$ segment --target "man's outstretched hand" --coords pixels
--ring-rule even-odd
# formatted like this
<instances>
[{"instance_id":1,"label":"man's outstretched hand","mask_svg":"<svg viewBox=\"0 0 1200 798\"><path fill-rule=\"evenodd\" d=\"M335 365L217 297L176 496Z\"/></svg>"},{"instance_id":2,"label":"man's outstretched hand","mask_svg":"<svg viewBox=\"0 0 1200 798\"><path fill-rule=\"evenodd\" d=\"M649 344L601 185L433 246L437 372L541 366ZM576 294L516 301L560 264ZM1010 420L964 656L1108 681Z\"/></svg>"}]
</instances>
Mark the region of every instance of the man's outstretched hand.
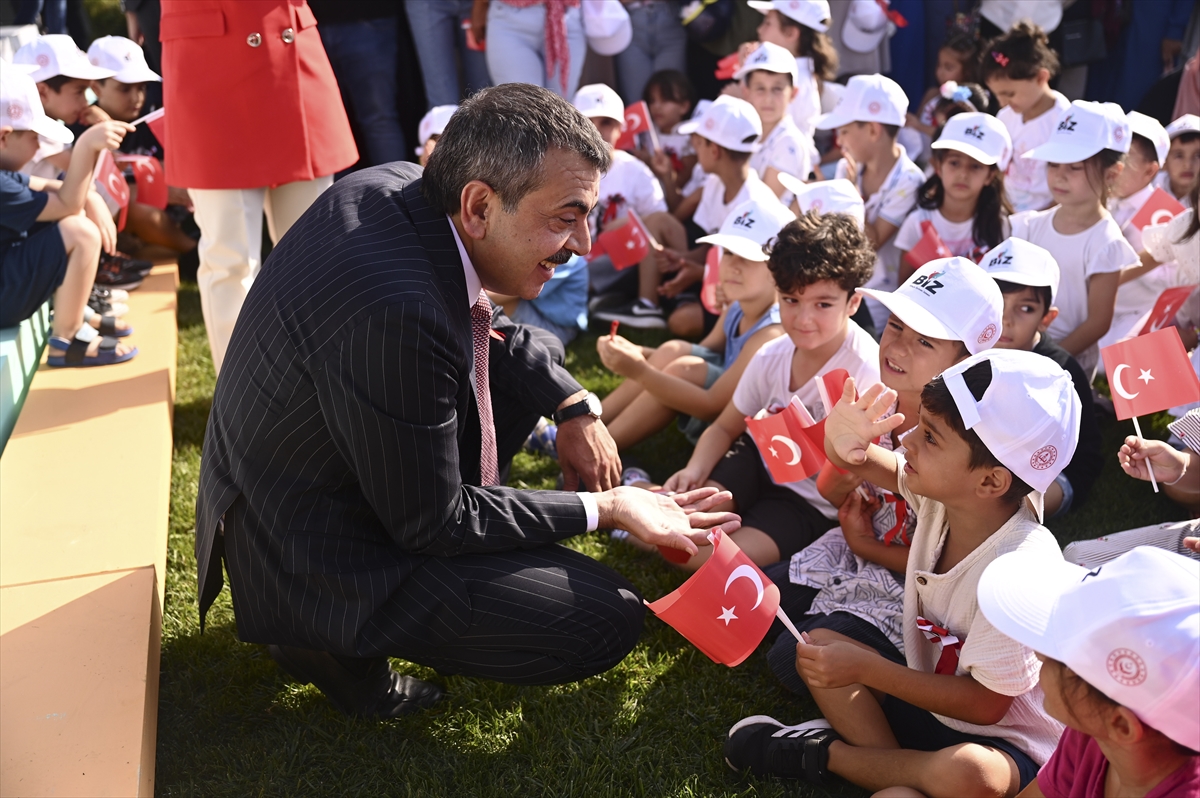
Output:
<instances>
[{"instance_id":1,"label":"man's outstretched hand","mask_svg":"<svg viewBox=\"0 0 1200 798\"><path fill-rule=\"evenodd\" d=\"M711 512L712 508L733 498L729 492L710 487L705 487L683 493L668 495L631 487L618 487L596 495L600 528L622 528L644 543L682 550L693 556L698 550L698 545L708 545L707 536L712 529L719 528L727 534L740 528L740 516L729 512Z\"/></svg>"},{"instance_id":2,"label":"man's outstretched hand","mask_svg":"<svg viewBox=\"0 0 1200 798\"><path fill-rule=\"evenodd\" d=\"M605 491L621 484L621 460L615 443L603 422L588 415L584 415L560 424L557 432L556 445L559 463L563 473L564 489L570 491L584 489L592 491Z\"/></svg>"}]
</instances>

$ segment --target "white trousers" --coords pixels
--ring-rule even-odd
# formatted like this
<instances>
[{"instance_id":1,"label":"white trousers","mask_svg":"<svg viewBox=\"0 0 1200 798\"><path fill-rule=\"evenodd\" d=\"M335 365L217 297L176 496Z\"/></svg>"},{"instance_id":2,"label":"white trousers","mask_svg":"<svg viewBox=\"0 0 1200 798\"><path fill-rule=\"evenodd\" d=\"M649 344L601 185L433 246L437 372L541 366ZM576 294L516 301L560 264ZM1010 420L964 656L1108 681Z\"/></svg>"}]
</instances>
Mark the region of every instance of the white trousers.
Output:
<instances>
[{"instance_id":1,"label":"white trousers","mask_svg":"<svg viewBox=\"0 0 1200 798\"><path fill-rule=\"evenodd\" d=\"M276 244L321 193L333 184L333 176L327 176L308 181L299 181L272 188L240 189L188 189L201 235L198 248L199 264L197 277L203 313L215 369L219 372L239 312L261 264L262 236L262 220L265 212L270 238Z\"/></svg>"}]
</instances>

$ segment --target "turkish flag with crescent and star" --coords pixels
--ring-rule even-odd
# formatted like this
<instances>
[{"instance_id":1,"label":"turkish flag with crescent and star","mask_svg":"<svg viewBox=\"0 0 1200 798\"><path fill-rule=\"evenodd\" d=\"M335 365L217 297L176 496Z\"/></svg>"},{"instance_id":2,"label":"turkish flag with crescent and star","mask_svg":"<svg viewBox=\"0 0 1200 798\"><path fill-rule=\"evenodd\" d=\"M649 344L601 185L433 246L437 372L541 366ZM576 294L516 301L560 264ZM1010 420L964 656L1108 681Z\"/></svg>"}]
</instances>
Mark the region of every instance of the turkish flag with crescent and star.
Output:
<instances>
[{"instance_id":1,"label":"turkish flag with crescent and star","mask_svg":"<svg viewBox=\"0 0 1200 798\"><path fill-rule=\"evenodd\" d=\"M668 595L647 605L659 618L674 628L713 661L733 667L745 660L757 647L772 624L779 606L780 591L736 544L718 529L708 535L713 545L711 556L684 584Z\"/></svg>"},{"instance_id":2,"label":"turkish flag with crescent and star","mask_svg":"<svg viewBox=\"0 0 1200 798\"><path fill-rule=\"evenodd\" d=\"M161 209L166 209L168 202L168 187L165 177L165 173L158 159L145 155L128 155L122 154L119 160L120 165L129 164L134 174L138 191L136 201L145 204Z\"/></svg>"},{"instance_id":3,"label":"turkish flag with crescent and star","mask_svg":"<svg viewBox=\"0 0 1200 798\"><path fill-rule=\"evenodd\" d=\"M117 229L121 231L124 227L130 198L130 192L123 173L116 163L112 151L104 150L98 158L94 172L94 179L120 207Z\"/></svg>"},{"instance_id":4,"label":"turkish flag with crescent and star","mask_svg":"<svg viewBox=\"0 0 1200 798\"><path fill-rule=\"evenodd\" d=\"M591 257L601 253L608 254L615 270L622 270L638 264L649 254L653 238L645 227L643 222L633 209L627 211L627 222L619 227L606 230L596 238L596 250Z\"/></svg>"},{"instance_id":5,"label":"turkish flag with crescent and star","mask_svg":"<svg viewBox=\"0 0 1200 798\"><path fill-rule=\"evenodd\" d=\"M1179 405L1200 401L1200 384L1176 328L1171 327L1122 341L1102 349L1101 354L1104 361L1117 419L1121 420L1153 413Z\"/></svg>"},{"instance_id":6,"label":"turkish flag with crescent and star","mask_svg":"<svg viewBox=\"0 0 1200 798\"><path fill-rule=\"evenodd\" d=\"M644 100L625 107L622 133L615 145L615 149L630 150L639 148L636 138L638 133L647 133L651 135L654 149L658 149L657 138L653 129L648 105Z\"/></svg>"},{"instance_id":7,"label":"turkish flag with crescent and star","mask_svg":"<svg viewBox=\"0 0 1200 798\"><path fill-rule=\"evenodd\" d=\"M1185 210L1184 206L1159 186L1149 197L1130 222L1135 229L1141 230L1148 226L1166 223Z\"/></svg>"},{"instance_id":8,"label":"turkish flag with crescent and star","mask_svg":"<svg viewBox=\"0 0 1200 798\"><path fill-rule=\"evenodd\" d=\"M824 424L815 422L798 398L793 396L792 400L782 411L760 418L746 417L747 429L754 441L774 481L779 485L801 481L817 473L827 460L824 450Z\"/></svg>"},{"instance_id":9,"label":"turkish flag with crescent and star","mask_svg":"<svg viewBox=\"0 0 1200 798\"><path fill-rule=\"evenodd\" d=\"M912 248L904 254L904 260L911 265L914 269L918 269L930 260L952 257L952 253L944 243L931 221L920 221L922 236Z\"/></svg>"},{"instance_id":10,"label":"turkish flag with crescent and star","mask_svg":"<svg viewBox=\"0 0 1200 798\"><path fill-rule=\"evenodd\" d=\"M1143 324L1138 327L1137 335L1143 335L1161 330L1172 324L1175 318L1186 302L1198 286L1193 285L1168 288L1161 294Z\"/></svg>"}]
</instances>

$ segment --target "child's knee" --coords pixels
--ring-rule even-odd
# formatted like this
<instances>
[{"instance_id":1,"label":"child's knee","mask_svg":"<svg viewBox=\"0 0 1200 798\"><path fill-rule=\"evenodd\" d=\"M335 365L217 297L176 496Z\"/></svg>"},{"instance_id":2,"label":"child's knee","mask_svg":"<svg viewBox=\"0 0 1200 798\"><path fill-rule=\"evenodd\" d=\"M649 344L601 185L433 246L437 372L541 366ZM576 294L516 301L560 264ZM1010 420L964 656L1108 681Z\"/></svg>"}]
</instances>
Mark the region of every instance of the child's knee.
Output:
<instances>
[{"instance_id":1,"label":"child's knee","mask_svg":"<svg viewBox=\"0 0 1200 798\"><path fill-rule=\"evenodd\" d=\"M72 215L59 220L57 224L65 247L69 253L75 249L80 248L86 249L99 248L101 240L99 228L88 217L81 215Z\"/></svg>"},{"instance_id":2,"label":"child's knee","mask_svg":"<svg viewBox=\"0 0 1200 798\"><path fill-rule=\"evenodd\" d=\"M1015 794L1019 788L1019 774L1015 765L1009 757L997 750L972 743L965 743L936 751L930 770L939 773L943 794L965 796L1002 796Z\"/></svg>"}]
</instances>

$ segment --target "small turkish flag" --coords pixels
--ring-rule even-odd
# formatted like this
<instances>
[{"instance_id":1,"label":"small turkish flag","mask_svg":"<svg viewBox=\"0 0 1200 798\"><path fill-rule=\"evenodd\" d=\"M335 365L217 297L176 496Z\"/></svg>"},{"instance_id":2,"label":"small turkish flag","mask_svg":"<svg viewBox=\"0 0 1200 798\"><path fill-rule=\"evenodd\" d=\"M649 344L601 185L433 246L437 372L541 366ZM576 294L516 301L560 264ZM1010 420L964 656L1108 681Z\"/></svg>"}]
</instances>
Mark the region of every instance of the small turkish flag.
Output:
<instances>
[{"instance_id":1,"label":"small turkish flag","mask_svg":"<svg viewBox=\"0 0 1200 798\"><path fill-rule=\"evenodd\" d=\"M706 256L706 261L700 296L704 308L713 315L719 315L723 309L718 300L717 291L720 280L719 263L722 256L722 248L718 246L711 246Z\"/></svg>"},{"instance_id":2,"label":"small turkish flag","mask_svg":"<svg viewBox=\"0 0 1200 798\"><path fill-rule=\"evenodd\" d=\"M845 382L849 377L848 370L839 368L831 370L818 378L817 388L825 408L826 416L832 413L834 405L841 399Z\"/></svg>"},{"instance_id":3,"label":"small turkish flag","mask_svg":"<svg viewBox=\"0 0 1200 798\"><path fill-rule=\"evenodd\" d=\"M715 77L719 80L729 80L733 78L740 64L739 54L735 52L727 56L718 60L716 69L714 73Z\"/></svg>"},{"instance_id":4,"label":"small turkish flag","mask_svg":"<svg viewBox=\"0 0 1200 798\"><path fill-rule=\"evenodd\" d=\"M123 230L126 220L130 195L128 185L122 172L117 166L112 151L104 150L99 156L94 172L94 180L100 184L120 208L116 225L118 230Z\"/></svg>"},{"instance_id":5,"label":"small turkish flag","mask_svg":"<svg viewBox=\"0 0 1200 798\"><path fill-rule=\"evenodd\" d=\"M796 396L781 412L758 419L746 417L747 429L756 444L773 480L780 485L803 480L817 473L827 460L824 450L824 424L817 424Z\"/></svg>"},{"instance_id":6,"label":"small turkish flag","mask_svg":"<svg viewBox=\"0 0 1200 798\"><path fill-rule=\"evenodd\" d=\"M914 269L918 269L931 260L951 257L952 253L945 245L931 221L920 221L922 236L914 246L904 254L904 258Z\"/></svg>"},{"instance_id":7,"label":"small turkish flag","mask_svg":"<svg viewBox=\"0 0 1200 798\"><path fill-rule=\"evenodd\" d=\"M658 150L659 146L655 132L651 123L650 112L646 101L640 101L625 108L622 133L615 145L615 149L630 150L637 149L639 145L636 139L637 134L646 133L650 135L653 150Z\"/></svg>"},{"instance_id":8,"label":"small turkish flag","mask_svg":"<svg viewBox=\"0 0 1200 798\"><path fill-rule=\"evenodd\" d=\"M649 253L653 238L636 212L631 209L627 212L627 222L619 227L606 230L597 237L596 244L601 253L608 254L616 270L622 270L640 263Z\"/></svg>"},{"instance_id":9,"label":"small turkish flag","mask_svg":"<svg viewBox=\"0 0 1200 798\"><path fill-rule=\"evenodd\" d=\"M136 201L162 209L167 208L168 198L168 189L164 171L160 162L152 156L140 155L122 155L119 162L123 165L130 164L135 178L138 191Z\"/></svg>"},{"instance_id":10,"label":"small turkish flag","mask_svg":"<svg viewBox=\"0 0 1200 798\"><path fill-rule=\"evenodd\" d=\"M779 590L736 544L718 529L709 534L714 548L707 561L678 589L647 606L661 619L679 632L713 661L732 667L741 663L755 650L772 624L779 606Z\"/></svg>"},{"instance_id":11,"label":"small turkish flag","mask_svg":"<svg viewBox=\"0 0 1200 798\"><path fill-rule=\"evenodd\" d=\"M1135 229L1141 230L1148 226L1166 223L1185 210L1184 206L1158 186L1131 220L1131 223Z\"/></svg>"},{"instance_id":12,"label":"small turkish flag","mask_svg":"<svg viewBox=\"0 0 1200 798\"><path fill-rule=\"evenodd\" d=\"M1173 327L1160 330L1116 343L1101 350L1107 373L1112 399L1118 420L1154 413L1175 406L1200 401L1200 383L1192 367L1177 330Z\"/></svg>"},{"instance_id":13,"label":"small turkish flag","mask_svg":"<svg viewBox=\"0 0 1200 798\"><path fill-rule=\"evenodd\" d=\"M1172 324L1177 314L1198 286L1193 285L1175 287L1167 289L1160 295L1145 321L1138 329L1137 335L1143 335L1160 330Z\"/></svg>"}]
</instances>

